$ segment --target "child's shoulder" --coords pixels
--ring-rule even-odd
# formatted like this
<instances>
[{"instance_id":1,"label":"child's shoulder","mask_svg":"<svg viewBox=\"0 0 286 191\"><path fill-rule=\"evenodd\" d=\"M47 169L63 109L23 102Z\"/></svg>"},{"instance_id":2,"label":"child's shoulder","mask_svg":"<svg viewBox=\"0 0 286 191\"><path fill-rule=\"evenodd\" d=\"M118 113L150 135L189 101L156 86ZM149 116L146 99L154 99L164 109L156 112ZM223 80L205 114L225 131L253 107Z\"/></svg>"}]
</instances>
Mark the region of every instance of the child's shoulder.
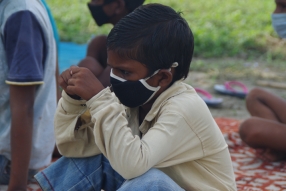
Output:
<instances>
[{"instance_id":1,"label":"child's shoulder","mask_svg":"<svg viewBox=\"0 0 286 191\"><path fill-rule=\"evenodd\" d=\"M182 112L186 114L187 115L194 113L203 111L204 112L208 109L204 102L196 92L194 88L192 86L185 83L181 81L179 81L174 84L168 89L163 93L167 95L162 96L167 98L166 99L162 105L162 109L165 110L177 112L182 113Z\"/></svg>"},{"instance_id":2,"label":"child's shoulder","mask_svg":"<svg viewBox=\"0 0 286 191\"><path fill-rule=\"evenodd\" d=\"M207 129L206 132L219 132L216 124L206 104L196 92L194 88L191 86L182 82L176 83L174 87L169 87L173 89L167 90L166 94L169 94L169 98L167 99L161 104L159 116L169 115L171 113L172 115L185 120L185 121L194 131L199 132L203 129Z\"/></svg>"}]
</instances>

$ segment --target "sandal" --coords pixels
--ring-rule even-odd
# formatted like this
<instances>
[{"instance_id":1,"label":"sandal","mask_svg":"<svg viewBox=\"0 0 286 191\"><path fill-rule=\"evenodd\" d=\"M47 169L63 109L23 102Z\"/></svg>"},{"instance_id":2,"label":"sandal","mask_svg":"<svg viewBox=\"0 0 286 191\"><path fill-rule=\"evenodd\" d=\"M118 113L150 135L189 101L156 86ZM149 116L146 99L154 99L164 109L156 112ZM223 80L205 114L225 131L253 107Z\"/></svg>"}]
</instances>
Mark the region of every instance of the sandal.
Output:
<instances>
[{"instance_id":1,"label":"sandal","mask_svg":"<svg viewBox=\"0 0 286 191\"><path fill-rule=\"evenodd\" d=\"M224 85L219 84L215 85L214 88L217 92L226 95L228 95L240 98L245 98L248 93L248 89L242 82L236 81L228 81L223 84Z\"/></svg>"},{"instance_id":2,"label":"sandal","mask_svg":"<svg viewBox=\"0 0 286 191\"><path fill-rule=\"evenodd\" d=\"M217 107L221 106L221 105L223 101L223 99L221 98L217 98L212 96L210 93L203 89L199 88L194 88L198 94L204 101L208 106L213 107Z\"/></svg>"}]
</instances>

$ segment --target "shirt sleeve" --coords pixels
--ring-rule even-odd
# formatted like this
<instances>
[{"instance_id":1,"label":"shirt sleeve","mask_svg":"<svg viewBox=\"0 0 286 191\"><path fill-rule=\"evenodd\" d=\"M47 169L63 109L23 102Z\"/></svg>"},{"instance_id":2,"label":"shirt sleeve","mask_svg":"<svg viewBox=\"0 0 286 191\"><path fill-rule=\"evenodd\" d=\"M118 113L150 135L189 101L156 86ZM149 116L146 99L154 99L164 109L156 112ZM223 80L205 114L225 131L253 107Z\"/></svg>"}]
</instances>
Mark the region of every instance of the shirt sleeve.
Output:
<instances>
[{"instance_id":1,"label":"shirt sleeve","mask_svg":"<svg viewBox=\"0 0 286 191\"><path fill-rule=\"evenodd\" d=\"M125 107L114 99L110 91L104 90L85 103L90 111L91 119L94 124L94 129L93 131L96 145L99 149L108 159L113 169L126 179L130 179L141 175L153 167L165 167L176 164L201 158L204 156L202 145L200 139L179 113L175 113L171 111L167 111L160 114L159 118L149 131L140 140L140 137L132 134L132 131L128 123L126 116ZM191 153L183 159L179 156L186 152Z\"/></svg>"},{"instance_id":2,"label":"shirt sleeve","mask_svg":"<svg viewBox=\"0 0 286 191\"><path fill-rule=\"evenodd\" d=\"M70 97L62 90L62 97L59 102L58 105L55 117L55 135L57 147L59 151L63 156L68 157L77 157L77 158L93 156L101 153L96 144L94 139L93 132L93 124L91 121L90 116L84 116L87 112L87 108L85 104L86 100L75 100ZM75 128L78 120L81 120L82 124L80 128L78 129Z\"/></svg>"},{"instance_id":3,"label":"shirt sleeve","mask_svg":"<svg viewBox=\"0 0 286 191\"><path fill-rule=\"evenodd\" d=\"M42 29L39 23L34 15L29 11L19 11L10 16L5 25L4 32L4 45L6 52L7 61L9 70L7 76L6 83L12 85L32 85L43 84L44 69L45 51L45 43L43 34Z\"/></svg>"}]
</instances>

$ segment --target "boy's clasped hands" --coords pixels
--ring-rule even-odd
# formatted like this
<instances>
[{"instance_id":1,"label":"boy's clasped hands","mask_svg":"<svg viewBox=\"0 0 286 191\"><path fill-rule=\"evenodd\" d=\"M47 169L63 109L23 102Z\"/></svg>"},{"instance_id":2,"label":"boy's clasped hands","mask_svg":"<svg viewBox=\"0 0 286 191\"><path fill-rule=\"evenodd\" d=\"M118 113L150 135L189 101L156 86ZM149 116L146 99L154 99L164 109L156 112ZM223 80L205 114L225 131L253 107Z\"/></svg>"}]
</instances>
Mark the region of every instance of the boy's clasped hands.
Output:
<instances>
[{"instance_id":1,"label":"boy's clasped hands","mask_svg":"<svg viewBox=\"0 0 286 191\"><path fill-rule=\"evenodd\" d=\"M90 99L104 89L104 87L102 84L96 77L89 69L83 67L71 66L71 67L63 72L62 73L59 78L59 84L67 94L69 94L72 98L76 99L80 99L89 100Z\"/></svg>"}]
</instances>

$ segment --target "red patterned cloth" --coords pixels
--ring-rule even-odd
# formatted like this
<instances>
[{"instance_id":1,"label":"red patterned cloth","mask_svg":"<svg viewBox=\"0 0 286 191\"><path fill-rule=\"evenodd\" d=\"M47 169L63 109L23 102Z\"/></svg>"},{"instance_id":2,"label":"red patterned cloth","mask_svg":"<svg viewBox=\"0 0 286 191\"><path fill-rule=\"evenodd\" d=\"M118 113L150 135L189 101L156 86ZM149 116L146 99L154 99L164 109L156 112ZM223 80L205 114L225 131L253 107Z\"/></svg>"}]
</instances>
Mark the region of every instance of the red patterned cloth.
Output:
<instances>
[{"instance_id":1,"label":"red patterned cloth","mask_svg":"<svg viewBox=\"0 0 286 191\"><path fill-rule=\"evenodd\" d=\"M237 187L239 191L261 191L268 190L275 191L286 190L286 162L266 162L257 156L255 150L249 147L243 143L239 136L238 131L240 121L234 119L220 118L215 119L223 134L228 145L232 160L235 174L236 178Z\"/></svg>"},{"instance_id":2,"label":"red patterned cloth","mask_svg":"<svg viewBox=\"0 0 286 191\"><path fill-rule=\"evenodd\" d=\"M237 187L239 191L264 191L268 190L275 191L286 191L286 162L268 162L264 161L257 156L255 150L249 147L242 142L240 138L238 133L238 129L240 124L240 120L225 118L215 118L216 121L222 132L229 147L229 149L233 163L233 166L236 178ZM41 191L40 187L36 184L29 184L28 191ZM0 186L0 191L4 191L7 190L7 186Z\"/></svg>"}]
</instances>

